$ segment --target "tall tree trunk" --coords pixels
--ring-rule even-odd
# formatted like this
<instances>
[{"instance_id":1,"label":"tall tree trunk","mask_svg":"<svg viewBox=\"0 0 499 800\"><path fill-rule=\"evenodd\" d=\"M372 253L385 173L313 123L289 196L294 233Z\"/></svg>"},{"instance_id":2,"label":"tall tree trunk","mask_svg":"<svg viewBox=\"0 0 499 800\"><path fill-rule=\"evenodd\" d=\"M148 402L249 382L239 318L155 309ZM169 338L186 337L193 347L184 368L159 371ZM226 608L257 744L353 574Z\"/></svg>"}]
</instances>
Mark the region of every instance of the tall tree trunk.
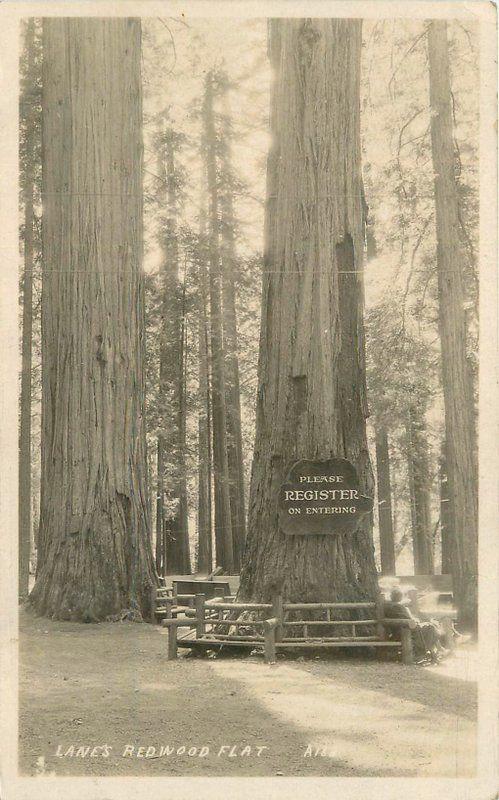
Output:
<instances>
[{"instance_id":1,"label":"tall tree trunk","mask_svg":"<svg viewBox=\"0 0 499 800\"><path fill-rule=\"evenodd\" d=\"M413 543L414 565L414 574L432 575L434 570L433 557L433 547L430 506L430 489L429 458L425 424L420 411L413 407L409 411L407 426L407 449L409 484L411 507L411 522Z\"/></svg>"},{"instance_id":2,"label":"tall tree trunk","mask_svg":"<svg viewBox=\"0 0 499 800\"><path fill-rule=\"evenodd\" d=\"M442 446L440 464L440 518L441 540L441 570L442 574L452 574L452 548L454 532L454 524L452 512L452 505L450 501L447 471L446 445L444 439Z\"/></svg>"},{"instance_id":3,"label":"tall tree trunk","mask_svg":"<svg viewBox=\"0 0 499 800\"><path fill-rule=\"evenodd\" d=\"M213 105L213 74L207 73L203 113L204 117L204 141L209 201L209 279L212 376L212 420L214 483L216 562L228 572L232 572L234 567L227 446L226 382L223 343L223 332L221 286L221 273L219 239L219 204L216 169L216 136Z\"/></svg>"},{"instance_id":4,"label":"tall tree trunk","mask_svg":"<svg viewBox=\"0 0 499 800\"><path fill-rule=\"evenodd\" d=\"M187 470L186 459L187 409L187 390L186 385L187 363L187 322L186 299L186 287L187 275L184 276L181 299L181 313L180 348L178 368L179 403L178 422L178 480L179 512L177 516L177 537L181 547L182 568L186 574L191 574L190 542L189 538L188 515Z\"/></svg>"},{"instance_id":5,"label":"tall tree trunk","mask_svg":"<svg viewBox=\"0 0 499 800\"><path fill-rule=\"evenodd\" d=\"M213 567L212 540L212 491L211 482L212 474L210 389L208 359L209 344L208 339L208 326L207 309L208 297L207 274L205 260L204 244L206 233L205 214L202 210L200 224L200 240L202 248L199 261L198 274L199 323L198 332L198 403L199 407L198 416L198 560L197 567L200 572L211 572Z\"/></svg>"},{"instance_id":6,"label":"tall tree trunk","mask_svg":"<svg viewBox=\"0 0 499 800\"><path fill-rule=\"evenodd\" d=\"M447 35L446 21L432 21L428 28L428 46L430 83L431 133L435 194L439 314L439 322L447 452L448 487L454 525L452 555L452 570L455 594L462 622L477 625L477 472L472 381L466 354L466 324L464 304L463 275L464 254L460 240L458 197L455 175L455 164Z\"/></svg>"},{"instance_id":7,"label":"tall tree trunk","mask_svg":"<svg viewBox=\"0 0 499 800\"><path fill-rule=\"evenodd\" d=\"M362 273L364 242L361 176L359 81L360 77L361 21L325 19L280 19L270 21L270 56L275 75L271 99L271 129L273 140L268 160L264 274L255 449L250 493L247 540L239 594L244 598L268 599L277 585L287 599L355 601L374 598L377 586L370 515L363 519L353 534L306 536L284 535L279 528L276 495L292 464L299 459L325 459L336 456L350 460L356 468L363 492L373 496L373 479L367 447L365 420L367 413L364 354Z\"/></svg>"},{"instance_id":8,"label":"tall tree trunk","mask_svg":"<svg viewBox=\"0 0 499 800\"><path fill-rule=\"evenodd\" d=\"M396 569L395 558L394 535L392 513L392 499L389 450L387 432L385 427L376 425L376 462L379 530L380 534L380 546L381 572L385 575L395 575Z\"/></svg>"},{"instance_id":9,"label":"tall tree trunk","mask_svg":"<svg viewBox=\"0 0 499 800\"><path fill-rule=\"evenodd\" d=\"M163 534L164 520L163 510L164 504L164 437L160 434L157 441L157 483L156 506L156 531L155 554L156 569L158 574L164 577L166 574L166 560L163 556L164 546L164 538Z\"/></svg>"},{"instance_id":10,"label":"tall tree trunk","mask_svg":"<svg viewBox=\"0 0 499 800\"><path fill-rule=\"evenodd\" d=\"M24 218L24 269L22 287L22 362L20 408L19 449L19 510L18 591L20 600L26 599L29 589L29 568L32 533L31 494L31 406L32 384L32 333L33 311L33 281L35 221L34 214L35 168L35 114L34 109L36 80L35 71L35 21L31 17L27 23L24 47L27 55L26 79L23 94L24 105L23 110L25 126L23 190Z\"/></svg>"},{"instance_id":11,"label":"tall tree trunk","mask_svg":"<svg viewBox=\"0 0 499 800\"><path fill-rule=\"evenodd\" d=\"M186 439L185 412L184 327L185 321L183 291L179 278L179 255L177 229L178 199L175 157L175 135L171 128L165 128L159 134L160 168L159 173L166 191L166 216L161 236L163 259L160 275L162 298L162 313L160 339L160 376L161 430L158 437L158 474L158 492L161 504L162 566L163 574L188 574L191 570L190 565L187 490L185 455Z\"/></svg>"},{"instance_id":12,"label":"tall tree trunk","mask_svg":"<svg viewBox=\"0 0 499 800\"><path fill-rule=\"evenodd\" d=\"M236 305L235 271L236 261L235 220L234 214L230 146L230 124L227 112L223 124L223 143L222 168L225 175L225 180L220 199L222 231L223 311L223 330L226 371L227 445L231 517L235 571L240 572L246 533L244 470L242 436L237 322Z\"/></svg>"},{"instance_id":13,"label":"tall tree trunk","mask_svg":"<svg viewBox=\"0 0 499 800\"><path fill-rule=\"evenodd\" d=\"M42 370L42 452L40 541L41 563L30 599L38 613L62 619L97 621L132 607L150 613L150 589L155 580L150 537L144 409L144 290L141 272L142 242L142 170L140 48L140 20L134 19L53 18L43 21L43 205Z\"/></svg>"}]
</instances>

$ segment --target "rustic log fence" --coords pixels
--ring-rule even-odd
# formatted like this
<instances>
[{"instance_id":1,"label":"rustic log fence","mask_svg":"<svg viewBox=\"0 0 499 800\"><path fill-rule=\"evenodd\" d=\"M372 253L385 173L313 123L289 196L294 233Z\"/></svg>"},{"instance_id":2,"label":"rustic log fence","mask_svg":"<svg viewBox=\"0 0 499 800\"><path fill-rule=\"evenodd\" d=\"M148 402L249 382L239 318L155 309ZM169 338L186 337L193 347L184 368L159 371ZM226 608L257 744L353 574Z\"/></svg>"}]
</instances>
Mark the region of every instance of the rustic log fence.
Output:
<instances>
[{"instance_id":1,"label":"rustic log fence","mask_svg":"<svg viewBox=\"0 0 499 800\"><path fill-rule=\"evenodd\" d=\"M218 650L224 647L247 647L264 652L265 663L275 663L277 652L295 648L399 648L403 664L412 664L414 660L411 631L418 624L412 619L390 619L384 617L384 602L381 594L374 602L350 603L285 603L281 595L274 595L271 603L239 602L234 596L206 599L204 594L174 595L169 591L161 587L155 591L152 617L154 622L162 620L162 625L168 629L168 658L177 658L178 646L202 651ZM368 614L365 618L349 619L334 619L336 611ZM309 633L309 629L326 626L326 635L321 636ZM311 613L323 613L323 618L294 618L299 613L303 617ZM397 628L400 641L389 636L389 628ZM179 637L180 628L188 628L187 634ZM331 635L331 628L340 630L337 634Z\"/></svg>"}]
</instances>

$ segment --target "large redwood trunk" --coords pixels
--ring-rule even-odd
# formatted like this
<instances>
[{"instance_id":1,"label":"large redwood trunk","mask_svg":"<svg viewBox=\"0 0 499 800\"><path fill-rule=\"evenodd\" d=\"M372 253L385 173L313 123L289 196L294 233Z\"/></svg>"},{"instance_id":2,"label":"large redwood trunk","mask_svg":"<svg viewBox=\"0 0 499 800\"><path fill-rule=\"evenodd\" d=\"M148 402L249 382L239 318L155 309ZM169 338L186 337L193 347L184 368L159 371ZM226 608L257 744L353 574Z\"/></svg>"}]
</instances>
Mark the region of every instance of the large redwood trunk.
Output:
<instances>
[{"instance_id":1,"label":"large redwood trunk","mask_svg":"<svg viewBox=\"0 0 499 800\"><path fill-rule=\"evenodd\" d=\"M31 17L27 23L24 47L27 55L26 72L22 98L23 102L24 144L23 202L24 208L24 268L22 286L22 359L19 438L19 510L18 591L20 600L26 599L29 589L29 570L32 535L31 459L32 367L33 288L33 274L35 247L34 241L35 233L34 199L35 187L35 104L36 100L35 51L35 20Z\"/></svg>"},{"instance_id":2,"label":"large redwood trunk","mask_svg":"<svg viewBox=\"0 0 499 800\"><path fill-rule=\"evenodd\" d=\"M464 256L460 238L459 210L455 171L451 92L446 21L432 21L428 29L432 151L434 172L439 312L443 392L444 396L448 487L453 522L452 571L455 593L462 622L475 625L477 612L477 526L478 522L477 469L472 380L466 353L466 337L465 296L463 284L463 268Z\"/></svg>"},{"instance_id":3,"label":"large redwood trunk","mask_svg":"<svg viewBox=\"0 0 499 800\"><path fill-rule=\"evenodd\" d=\"M383 425L376 425L376 464L378 507L378 518L380 537L380 549L381 571L383 575L395 575L396 570L392 506L392 497L390 467L390 459L387 430Z\"/></svg>"},{"instance_id":4,"label":"large redwood trunk","mask_svg":"<svg viewBox=\"0 0 499 800\"><path fill-rule=\"evenodd\" d=\"M365 419L367 414L364 353L362 275L364 240L361 176L359 87L361 40L361 21L324 19L278 19L270 22L270 56L275 75L271 99L271 129L273 140L268 162L265 258L255 447L249 505L248 534L240 588L241 598L269 599L275 587L281 589L286 599L356 601L373 599L377 586L370 516L365 517L353 534L286 536L279 530L276 495L292 464L299 459L326 459L338 455L355 464L363 493L373 496L373 479L366 439Z\"/></svg>"},{"instance_id":5,"label":"large redwood trunk","mask_svg":"<svg viewBox=\"0 0 499 800\"><path fill-rule=\"evenodd\" d=\"M62 619L97 621L132 607L149 614L151 586L155 581L149 530L144 402L144 300L141 270L142 244L142 168L140 50L140 21L136 19L51 18L43 20L43 153L42 448L40 554L36 583L30 598L38 613Z\"/></svg>"},{"instance_id":6,"label":"large redwood trunk","mask_svg":"<svg viewBox=\"0 0 499 800\"><path fill-rule=\"evenodd\" d=\"M210 328L212 391L212 429L214 484L216 561L226 572L231 573L234 567L227 443L226 376L226 370L223 345L222 290L222 281L219 244L219 204L216 169L216 136L213 103L213 75L209 72L206 78L203 113L204 131L204 147L208 189L209 211L208 219L209 233L209 274Z\"/></svg>"}]
</instances>

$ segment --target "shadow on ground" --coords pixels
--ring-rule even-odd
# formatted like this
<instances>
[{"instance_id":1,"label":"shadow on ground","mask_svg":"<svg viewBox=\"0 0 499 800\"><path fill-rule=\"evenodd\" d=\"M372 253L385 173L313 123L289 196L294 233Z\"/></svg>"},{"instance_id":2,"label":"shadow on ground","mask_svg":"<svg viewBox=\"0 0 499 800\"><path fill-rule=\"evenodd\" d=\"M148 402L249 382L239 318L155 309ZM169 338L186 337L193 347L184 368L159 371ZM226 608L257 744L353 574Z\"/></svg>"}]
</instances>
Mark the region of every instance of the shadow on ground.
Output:
<instances>
[{"instance_id":1,"label":"shadow on ground","mask_svg":"<svg viewBox=\"0 0 499 800\"><path fill-rule=\"evenodd\" d=\"M431 710L462 717L475 722L477 713L477 687L475 679L475 648L458 648L455 654L437 665L408 667L396 662L361 661L357 658L306 660L294 662L296 667L318 676L327 677L334 665L334 678L339 683L343 682L349 687L367 688L400 700L417 702Z\"/></svg>"},{"instance_id":2,"label":"shadow on ground","mask_svg":"<svg viewBox=\"0 0 499 800\"><path fill-rule=\"evenodd\" d=\"M474 731L472 698L467 696L454 708L452 694L434 677L400 665L360 661L278 663L268 667L259 659L192 659L166 660L166 634L150 625L129 623L90 625L49 621L20 612L20 769L24 774L105 775L302 776L355 776L456 775L456 756L460 761L458 775L471 775ZM462 742L467 744L468 756L460 757ZM440 693L444 699L440 710L436 698ZM422 698L433 691L435 700Z\"/></svg>"},{"instance_id":3,"label":"shadow on ground","mask_svg":"<svg viewBox=\"0 0 499 800\"><path fill-rule=\"evenodd\" d=\"M324 750L338 763L349 767L355 775L364 774L383 776L472 777L475 771L476 693L474 684L436 674L421 668L355 658L328 660L280 661L268 671L255 664L215 662L214 668L221 676L228 675L240 681L247 691L251 691L259 704L294 727L307 731L307 739L314 749Z\"/></svg>"}]
</instances>

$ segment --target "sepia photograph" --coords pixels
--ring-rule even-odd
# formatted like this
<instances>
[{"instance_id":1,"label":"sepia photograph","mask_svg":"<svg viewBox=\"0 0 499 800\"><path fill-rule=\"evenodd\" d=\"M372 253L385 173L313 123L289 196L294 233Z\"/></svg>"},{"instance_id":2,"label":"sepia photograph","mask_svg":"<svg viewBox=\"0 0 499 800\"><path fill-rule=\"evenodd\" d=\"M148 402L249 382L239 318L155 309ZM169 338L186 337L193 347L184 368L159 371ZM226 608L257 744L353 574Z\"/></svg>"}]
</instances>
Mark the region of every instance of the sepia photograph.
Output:
<instances>
[{"instance_id":1,"label":"sepia photograph","mask_svg":"<svg viewBox=\"0 0 499 800\"><path fill-rule=\"evenodd\" d=\"M15 644L3 660L13 686L3 717L3 738L16 738L11 763L20 783L10 789L4 761L5 797L115 797L100 778L165 778L157 792L123 781L120 797L293 797L388 797L391 790L312 789L325 779L450 779L446 790L414 797L493 797L475 788L496 769L497 631L497 520L484 487L497 480L493 347L497 343L496 260L495 7L485 3L338 3L260 5L254 13L232 13L228 4L138 3L16 4L8 55L0 56L4 91L10 63L15 64L13 138L17 191L9 187L15 250L9 253L11 336L2 336L13 424L2 445L4 502L9 498L4 565L12 583L10 623L2 622L3 641ZM212 792L189 779L241 779ZM249 778L268 779L259 791Z\"/></svg>"}]
</instances>

